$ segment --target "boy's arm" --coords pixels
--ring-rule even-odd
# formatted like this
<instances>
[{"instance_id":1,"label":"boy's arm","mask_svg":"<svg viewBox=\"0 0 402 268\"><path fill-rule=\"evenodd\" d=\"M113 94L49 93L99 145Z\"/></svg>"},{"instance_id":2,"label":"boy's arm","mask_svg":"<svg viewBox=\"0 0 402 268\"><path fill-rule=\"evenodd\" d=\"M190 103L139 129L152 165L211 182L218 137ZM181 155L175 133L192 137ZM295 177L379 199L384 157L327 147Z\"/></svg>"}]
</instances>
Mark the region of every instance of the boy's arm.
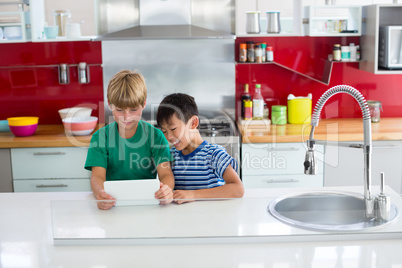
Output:
<instances>
[{"instance_id":1,"label":"boy's arm","mask_svg":"<svg viewBox=\"0 0 402 268\"><path fill-rule=\"evenodd\" d=\"M170 162L162 162L164 163L160 163L157 167L157 171L159 179L161 183L160 189L155 193L155 198L158 199L172 199L173 197L174 179L174 177L171 168ZM169 203L172 201L165 201L162 203Z\"/></svg>"},{"instance_id":2,"label":"boy's arm","mask_svg":"<svg viewBox=\"0 0 402 268\"><path fill-rule=\"evenodd\" d=\"M92 190L94 195L97 200L116 200L111 195L107 194L104 190L104 183L106 180L106 169L102 167L92 167L91 179L90 180ZM109 209L115 205L115 202L98 202L98 205L97 203L99 209L105 209L103 210Z\"/></svg>"},{"instance_id":3,"label":"boy's arm","mask_svg":"<svg viewBox=\"0 0 402 268\"><path fill-rule=\"evenodd\" d=\"M242 183L238 175L234 169L229 165L226 169L223 174L223 178L225 181L225 185L208 189L192 190L175 190L173 198L176 199L186 199L209 198L241 198L244 194L244 188ZM182 201L178 200L177 203L183 203L187 201Z\"/></svg>"}]
</instances>

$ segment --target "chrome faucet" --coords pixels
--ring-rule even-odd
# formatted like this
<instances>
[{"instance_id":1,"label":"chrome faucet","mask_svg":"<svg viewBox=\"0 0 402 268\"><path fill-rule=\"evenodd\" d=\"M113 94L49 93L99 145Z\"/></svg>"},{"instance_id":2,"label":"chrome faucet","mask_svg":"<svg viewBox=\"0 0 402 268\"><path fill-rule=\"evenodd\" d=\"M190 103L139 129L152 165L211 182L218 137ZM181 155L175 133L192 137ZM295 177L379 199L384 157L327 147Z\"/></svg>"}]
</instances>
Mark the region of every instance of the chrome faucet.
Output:
<instances>
[{"instance_id":1,"label":"chrome faucet","mask_svg":"<svg viewBox=\"0 0 402 268\"><path fill-rule=\"evenodd\" d=\"M354 88L346 85L340 85L332 87L321 96L316 105L311 120L311 126L312 126L309 138L307 141L307 149L304 165L304 170L305 174L312 175L317 174L317 167L315 163L314 150L314 144L322 144L327 145L331 143L323 141L314 140L314 131L316 126L318 126L321 111L324 105L329 98L338 93L347 93L356 99L359 104L362 111L363 121L364 140L363 144L355 144L345 143L341 146L345 146L355 148L363 148L364 156L364 199L366 207L366 218L372 219L376 218L376 198L373 198L371 194L371 151L372 147L371 128L371 118L367 103L362 94Z\"/></svg>"}]
</instances>

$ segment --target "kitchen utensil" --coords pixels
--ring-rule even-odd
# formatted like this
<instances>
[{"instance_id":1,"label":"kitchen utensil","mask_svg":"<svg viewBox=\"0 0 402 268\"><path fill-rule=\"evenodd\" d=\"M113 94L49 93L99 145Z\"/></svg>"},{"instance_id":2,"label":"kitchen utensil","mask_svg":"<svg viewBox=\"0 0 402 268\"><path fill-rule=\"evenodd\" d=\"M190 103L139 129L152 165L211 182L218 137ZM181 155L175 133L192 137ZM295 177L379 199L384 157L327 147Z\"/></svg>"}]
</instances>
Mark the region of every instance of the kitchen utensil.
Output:
<instances>
[{"instance_id":1,"label":"kitchen utensil","mask_svg":"<svg viewBox=\"0 0 402 268\"><path fill-rule=\"evenodd\" d=\"M67 24L69 21L71 17L71 13L70 10L55 10L51 13L53 13L54 19L54 24L59 27L58 36L66 36L66 32Z\"/></svg>"},{"instance_id":2,"label":"kitchen utensil","mask_svg":"<svg viewBox=\"0 0 402 268\"><path fill-rule=\"evenodd\" d=\"M372 123L376 123L380 122L380 114L382 107L382 105L380 101L372 100L368 100L367 102L369 109Z\"/></svg>"},{"instance_id":3,"label":"kitchen utensil","mask_svg":"<svg viewBox=\"0 0 402 268\"><path fill-rule=\"evenodd\" d=\"M92 108L86 107L70 107L72 108L67 108L61 109L58 111L61 118L62 119L72 117L90 117L92 112Z\"/></svg>"},{"instance_id":4,"label":"kitchen utensil","mask_svg":"<svg viewBox=\"0 0 402 268\"><path fill-rule=\"evenodd\" d=\"M67 38L72 39L82 38L81 37L81 30L80 26L82 26L78 23L68 23L66 27L66 34Z\"/></svg>"},{"instance_id":5,"label":"kitchen utensil","mask_svg":"<svg viewBox=\"0 0 402 268\"><path fill-rule=\"evenodd\" d=\"M31 125L38 124L39 117L9 117L11 118L7 118L7 119L9 126L26 126Z\"/></svg>"},{"instance_id":6,"label":"kitchen utensil","mask_svg":"<svg viewBox=\"0 0 402 268\"><path fill-rule=\"evenodd\" d=\"M104 188L105 192L109 194L115 198L116 202L115 206L140 205L160 204L159 202L154 196L155 192L160 188L160 181L157 179L146 179L142 180L137 180L115 181L104 181Z\"/></svg>"},{"instance_id":7,"label":"kitchen utensil","mask_svg":"<svg viewBox=\"0 0 402 268\"><path fill-rule=\"evenodd\" d=\"M8 123L8 121L6 120L0 120L0 132L9 132L10 130Z\"/></svg>"},{"instance_id":8,"label":"kitchen utensil","mask_svg":"<svg viewBox=\"0 0 402 268\"><path fill-rule=\"evenodd\" d=\"M283 105L273 105L271 108L271 120L272 124L277 125L283 125L287 123L287 117L286 115L287 107Z\"/></svg>"},{"instance_id":9,"label":"kitchen utensil","mask_svg":"<svg viewBox=\"0 0 402 268\"><path fill-rule=\"evenodd\" d=\"M34 125L29 125L13 126L11 125L9 126L11 131L15 136L20 137L30 136L34 134L37 128L38 124L32 124Z\"/></svg>"},{"instance_id":10,"label":"kitchen utensil","mask_svg":"<svg viewBox=\"0 0 402 268\"><path fill-rule=\"evenodd\" d=\"M288 94L288 122L291 124L302 124L309 123L311 122L312 102L312 94L310 93L305 97L297 97L292 94Z\"/></svg>"},{"instance_id":11,"label":"kitchen utensil","mask_svg":"<svg viewBox=\"0 0 402 268\"><path fill-rule=\"evenodd\" d=\"M91 134L95 128L97 124L98 118L93 116L89 116L91 117L74 117L64 118L62 121L67 135L82 136Z\"/></svg>"},{"instance_id":12,"label":"kitchen utensil","mask_svg":"<svg viewBox=\"0 0 402 268\"><path fill-rule=\"evenodd\" d=\"M258 34L261 32L260 25L260 12L258 11L249 11L245 13L247 14L246 28L246 32L249 34Z\"/></svg>"},{"instance_id":13,"label":"kitchen utensil","mask_svg":"<svg viewBox=\"0 0 402 268\"><path fill-rule=\"evenodd\" d=\"M268 11L266 12L267 18L267 33L280 33L281 29L280 24L280 12L278 11Z\"/></svg>"},{"instance_id":14,"label":"kitchen utensil","mask_svg":"<svg viewBox=\"0 0 402 268\"><path fill-rule=\"evenodd\" d=\"M57 26L44 26L44 32L47 39L55 39L57 36L59 31L59 27Z\"/></svg>"}]
</instances>

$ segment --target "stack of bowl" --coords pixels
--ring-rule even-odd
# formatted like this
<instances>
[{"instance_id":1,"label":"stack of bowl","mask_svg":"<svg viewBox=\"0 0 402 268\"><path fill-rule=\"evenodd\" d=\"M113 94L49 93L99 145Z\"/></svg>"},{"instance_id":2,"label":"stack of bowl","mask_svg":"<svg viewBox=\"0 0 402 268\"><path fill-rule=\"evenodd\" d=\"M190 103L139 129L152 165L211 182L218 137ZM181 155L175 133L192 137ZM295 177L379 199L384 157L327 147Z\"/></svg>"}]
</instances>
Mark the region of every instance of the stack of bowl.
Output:
<instances>
[{"instance_id":1,"label":"stack of bowl","mask_svg":"<svg viewBox=\"0 0 402 268\"><path fill-rule=\"evenodd\" d=\"M96 127L98 119L97 117L91 115L93 109L86 107L73 107L71 108L67 108L59 110L59 113L63 123L66 135L82 136L91 134Z\"/></svg>"},{"instance_id":2,"label":"stack of bowl","mask_svg":"<svg viewBox=\"0 0 402 268\"><path fill-rule=\"evenodd\" d=\"M12 118L7 118L8 124L11 131L15 136L20 137L30 136L34 134L37 128L38 124L39 117L10 117Z\"/></svg>"}]
</instances>

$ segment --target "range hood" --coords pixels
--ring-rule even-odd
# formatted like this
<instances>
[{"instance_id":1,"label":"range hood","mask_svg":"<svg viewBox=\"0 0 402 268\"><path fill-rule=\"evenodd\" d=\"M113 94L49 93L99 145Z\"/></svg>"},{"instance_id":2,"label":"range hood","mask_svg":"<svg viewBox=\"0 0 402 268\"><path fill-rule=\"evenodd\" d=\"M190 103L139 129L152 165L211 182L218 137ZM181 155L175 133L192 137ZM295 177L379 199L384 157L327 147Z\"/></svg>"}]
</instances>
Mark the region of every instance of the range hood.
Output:
<instances>
[{"instance_id":1,"label":"range hood","mask_svg":"<svg viewBox=\"0 0 402 268\"><path fill-rule=\"evenodd\" d=\"M163 39L198 38L230 38L234 39L234 0L100 0L98 8L98 40L121 40L144 39Z\"/></svg>"}]
</instances>

